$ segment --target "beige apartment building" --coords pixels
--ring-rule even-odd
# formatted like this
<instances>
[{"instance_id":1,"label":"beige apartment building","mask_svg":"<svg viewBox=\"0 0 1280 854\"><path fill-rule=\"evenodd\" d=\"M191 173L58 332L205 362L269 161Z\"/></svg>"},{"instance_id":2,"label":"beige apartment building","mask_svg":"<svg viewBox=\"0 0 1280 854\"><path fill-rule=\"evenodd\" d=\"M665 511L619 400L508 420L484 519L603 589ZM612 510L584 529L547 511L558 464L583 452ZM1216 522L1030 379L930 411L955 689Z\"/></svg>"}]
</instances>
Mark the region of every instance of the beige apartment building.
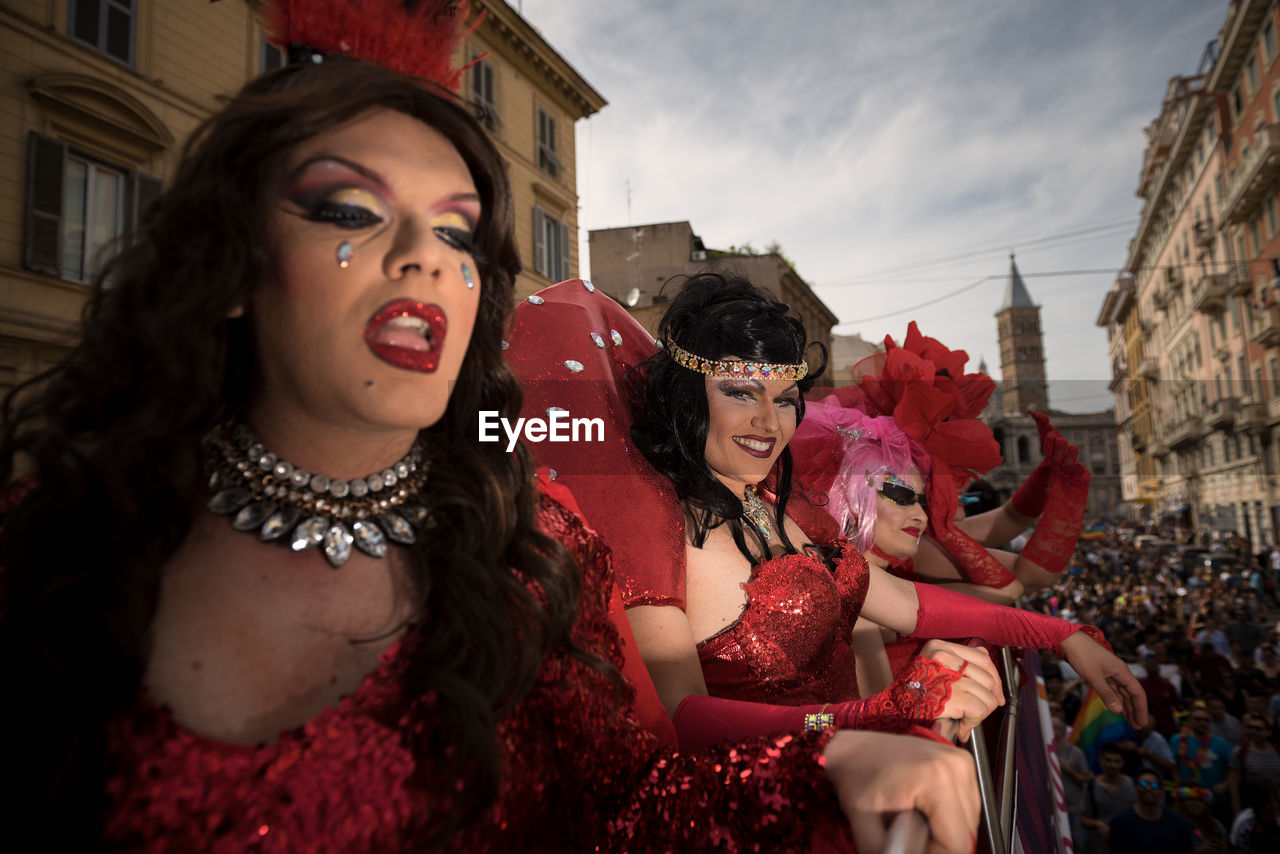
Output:
<instances>
[{"instance_id":1,"label":"beige apartment building","mask_svg":"<svg viewBox=\"0 0 1280 854\"><path fill-rule=\"evenodd\" d=\"M1280 469L1280 374L1276 359L1280 342L1280 185L1280 79L1277 2L1235 0L1195 75L1171 79L1158 118L1149 126L1138 193L1145 203L1122 275L1105 298L1096 322L1108 330L1116 408L1120 419L1125 498L1137 502L1146 518L1179 520L1205 529L1239 532L1259 547L1275 540L1280 511L1276 474Z\"/></svg>"},{"instance_id":2,"label":"beige apartment building","mask_svg":"<svg viewBox=\"0 0 1280 854\"><path fill-rule=\"evenodd\" d=\"M651 334L656 334L657 325L674 290L663 286L671 277L705 272L732 272L771 292L800 316L810 341L822 342L829 354L832 350L831 327L839 321L783 256L777 253L737 254L707 248L687 221L673 222L594 230L589 232L592 282L599 288L623 304ZM833 384L829 372L820 381L824 386Z\"/></svg>"},{"instance_id":3,"label":"beige apartment building","mask_svg":"<svg viewBox=\"0 0 1280 854\"><path fill-rule=\"evenodd\" d=\"M6 0L0 7L0 290L0 393L58 362L77 339L80 314L104 251L127 232L176 166L182 144L198 123L217 109L219 97L237 91L247 79L282 63L281 52L263 40L255 3L250 0ZM577 271L577 222L575 122L603 108L605 100L509 5L499 0L472 3L487 17L462 49L465 60L488 54L466 74L462 95L472 100L511 168L519 242L526 270L516 285L521 296Z\"/></svg>"}]
</instances>

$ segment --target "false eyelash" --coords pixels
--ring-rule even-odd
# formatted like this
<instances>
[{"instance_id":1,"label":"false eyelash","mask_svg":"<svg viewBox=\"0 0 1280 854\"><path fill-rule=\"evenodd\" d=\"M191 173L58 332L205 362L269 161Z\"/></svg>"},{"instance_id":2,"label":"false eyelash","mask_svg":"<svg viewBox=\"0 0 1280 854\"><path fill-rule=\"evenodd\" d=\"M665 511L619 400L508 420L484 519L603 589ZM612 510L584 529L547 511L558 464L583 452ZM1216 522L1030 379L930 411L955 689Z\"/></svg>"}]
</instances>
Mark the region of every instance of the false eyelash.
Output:
<instances>
[{"instance_id":1,"label":"false eyelash","mask_svg":"<svg viewBox=\"0 0 1280 854\"><path fill-rule=\"evenodd\" d=\"M346 229L356 229L368 227L382 222L382 218L362 207L351 205L342 205L329 202L321 202L310 207L305 214L306 219L318 222L330 223Z\"/></svg>"}]
</instances>

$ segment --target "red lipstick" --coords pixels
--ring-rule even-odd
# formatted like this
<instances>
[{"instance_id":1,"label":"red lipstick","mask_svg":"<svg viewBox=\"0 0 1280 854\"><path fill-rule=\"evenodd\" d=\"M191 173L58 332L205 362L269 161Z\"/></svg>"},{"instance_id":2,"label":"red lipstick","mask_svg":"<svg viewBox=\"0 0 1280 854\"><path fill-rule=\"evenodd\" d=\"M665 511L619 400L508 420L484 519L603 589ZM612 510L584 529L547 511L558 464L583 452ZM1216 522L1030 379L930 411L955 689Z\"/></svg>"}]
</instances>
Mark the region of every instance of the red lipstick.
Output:
<instances>
[{"instance_id":1,"label":"red lipstick","mask_svg":"<svg viewBox=\"0 0 1280 854\"><path fill-rule=\"evenodd\" d=\"M901 529L906 533L914 537L919 537L922 531L918 528L913 526L912 527L908 527Z\"/></svg>"},{"instance_id":2,"label":"red lipstick","mask_svg":"<svg viewBox=\"0 0 1280 854\"><path fill-rule=\"evenodd\" d=\"M364 340L375 356L394 367L428 373L437 370L447 330L447 321L443 310L437 305L399 299L382 306L369 321L364 332Z\"/></svg>"},{"instance_id":3,"label":"red lipstick","mask_svg":"<svg viewBox=\"0 0 1280 854\"><path fill-rule=\"evenodd\" d=\"M732 437L736 445L745 452L755 457L762 459L767 459L772 456L774 446L777 441L776 437L772 438L766 438L752 435L750 436L736 436ZM751 447L745 444L744 441L767 444L767 448L763 450Z\"/></svg>"}]
</instances>

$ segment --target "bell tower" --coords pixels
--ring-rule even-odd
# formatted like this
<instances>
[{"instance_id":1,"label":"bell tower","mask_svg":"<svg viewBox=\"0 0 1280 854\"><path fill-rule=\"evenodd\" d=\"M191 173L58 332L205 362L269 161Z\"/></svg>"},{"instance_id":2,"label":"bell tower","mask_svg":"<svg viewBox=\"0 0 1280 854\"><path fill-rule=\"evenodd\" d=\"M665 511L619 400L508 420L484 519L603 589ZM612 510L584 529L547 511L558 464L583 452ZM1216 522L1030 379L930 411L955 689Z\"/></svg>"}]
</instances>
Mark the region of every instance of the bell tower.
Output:
<instances>
[{"instance_id":1,"label":"bell tower","mask_svg":"<svg viewBox=\"0 0 1280 854\"><path fill-rule=\"evenodd\" d=\"M1000 352L1002 407L1003 414L1023 414L1032 407L1045 412L1048 408L1048 399L1039 306L1033 304L1011 253L1009 278L1002 305L996 313Z\"/></svg>"}]
</instances>

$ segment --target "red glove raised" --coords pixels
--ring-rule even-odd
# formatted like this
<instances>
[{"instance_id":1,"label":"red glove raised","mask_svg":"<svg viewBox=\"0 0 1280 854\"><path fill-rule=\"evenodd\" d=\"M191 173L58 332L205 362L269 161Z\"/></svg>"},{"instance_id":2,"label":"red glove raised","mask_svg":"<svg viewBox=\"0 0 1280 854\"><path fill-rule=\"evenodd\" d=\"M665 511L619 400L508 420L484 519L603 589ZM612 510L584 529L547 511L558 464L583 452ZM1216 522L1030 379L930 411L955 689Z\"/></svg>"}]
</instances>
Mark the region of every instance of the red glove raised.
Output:
<instances>
[{"instance_id":1,"label":"red glove raised","mask_svg":"<svg viewBox=\"0 0 1280 854\"><path fill-rule=\"evenodd\" d=\"M943 466L937 464L927 486L928 500L929 530L934 539L951 556L966 579L970 582L998 589L1006 586L1016 580L1015 576L980 543L959 529L955 524L954 519L958 506L958 493L950 474Z\"/></svg>"},{"instance_id":2,"label":"red glove raised","mask_svg":"<svg viewBox=\"0 0 1280 854\"><path fill-rule=\"evenodd\" d=\"M916 583L914 587L919 601L916 626L910 637L946 639L963 639L977 637L991 644L1019 646L1037 649L1051 649L1062 656L1060 645L1068 637L1078 631L1085 631L1089 636L1107 649L1112 650L1103 634L1095 627L1071 623L1064 620L1006 606L996 605L933 585Z\"/></svg>"},{"instance_id":3,"label":"red glove raised","mask_svg":"<svg viewBox=\"0 0 1280 854\"><path fill-rule=\"evenodd\" d=\"M1053 482L1059 480L1072 481L1085 468L1077 461L1078 451L1051 423L1046 414L1031 409L1027 413L1036 421L1043 458L1031 475L1027 478L1010 499L1011 508L1022 517L1037 518L1043 513L1048 502L1049 490Z\"/></svg>"},{"instance_id":4,"label":"red glove raised","mask_svg":"<svg viewBox=\"0 0 1280 854\"><path fill-rule=\"evenodd\" d=\"M1081 532L1088 498L1088 491L1091 475L1083 465L1076 463L1072 467L1055 470L1049 493L1048 507L1027 544L1022 551L1022 556L1045 571L1054 574L1061 573L1068 565ZM1070 459L1074 464L1076 449L1070 445Z\"/></svg>"},{"instance_id":5,"label":"red glove raised","mask_svg":"<svg viewBox=\"0 0 1280 854\"><path fill-rule=\"evenodd\" d=\"M739 741L759 736L828 728L869 730L901 733L916 725L929 726L940 716L950 698L953 684L961 678L961 673L944 667L933 659L915 658L888 688L870 698L819 706L780 706L701 695L690 695L681 702L673 716L681 750L695 751L723 741Z\"/></svg>"}]
</instances>

